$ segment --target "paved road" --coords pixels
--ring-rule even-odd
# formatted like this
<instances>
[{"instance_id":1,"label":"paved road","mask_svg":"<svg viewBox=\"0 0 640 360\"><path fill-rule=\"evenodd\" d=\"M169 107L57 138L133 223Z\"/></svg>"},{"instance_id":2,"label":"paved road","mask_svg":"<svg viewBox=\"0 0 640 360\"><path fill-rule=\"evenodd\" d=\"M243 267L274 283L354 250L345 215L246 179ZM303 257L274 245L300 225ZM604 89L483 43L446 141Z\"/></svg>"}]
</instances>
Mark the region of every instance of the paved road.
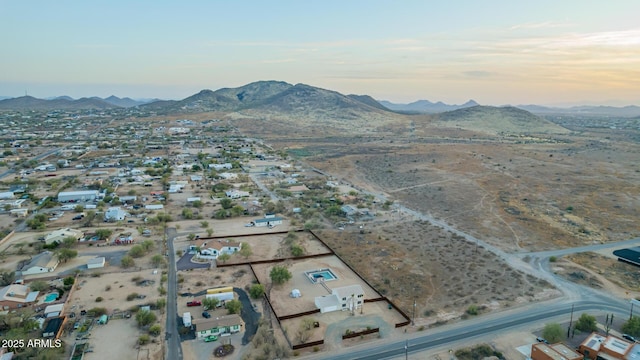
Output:
<instances>
[{"instance_id":1,"label":"paved road","mask_svg":"<svg viewBox=\"0 0 640 360\"><path fill-rule=\"evenodd\" d=\"M632 239L623 241L600 244L595 244L586 246L562 249L546 251L537 252L521 253L515 255L523 258L528 257L547 258L553 256L558 257L566 255L584 252L592 251L596 251L606 249L611 249L621 247L630 247L640 245L640 237Z\"/></svg>"},{"instance_id":2,"label":"paved road","mask_svg":"<svg viewBox=\"0 0 640 360\"><path fill-rule=\"evenodd\" d=\"M182 360L183 356L181 347L180 338L178 334L177 296L177 276L175 254L173 243L173 241L177 234L175 228L166 228L166 234L169 256L169 261L167 293L167 312L166 329L167 351L165 357L166 360Z\"/></svg>"},{"instance_id":3,"label":"paved road","mask_svg":"<svg viewBox=\"0 0 640 360\"><path fill-rule=\"evenodd\" d=\"M558 302L552 305L546 304L532 308L527 308L518 312L502 313L492 318L482 318L466 321L460 326L449 329L436 329L426 330L424 334L409 339L373 346L368 346L364 349L340 351L329 354L323 354L315 356L304 357L310 359L345 360L349 359L370 360L388 359L409 353L415 353L431 349L440 348L444 346L457 347L463 339L466 344L472 339L490 334L504 333L508 329L528 324L536 323L562 315L568 316L571 311L571 306L564 302ZM620 316L626 316L629 307L623 303L606 301L582 301L574 303L574 313L585 311L602 311L613 312ZM408 343L408 349L404 349Z\"/></svg>"},{"instance_id":4,"label":"paved road","mask_svg":"<svg viewBox=\"0 0 640 360\"><path fill-rule=\"evenodd\" d=\"M249 176L254 183L255 184L260 188L262 192L269 195L273 203L277 203L280 199L272 192L260 181L259 176L261 175L254 173L249 173Z\"/></svg>"}]
</instances>

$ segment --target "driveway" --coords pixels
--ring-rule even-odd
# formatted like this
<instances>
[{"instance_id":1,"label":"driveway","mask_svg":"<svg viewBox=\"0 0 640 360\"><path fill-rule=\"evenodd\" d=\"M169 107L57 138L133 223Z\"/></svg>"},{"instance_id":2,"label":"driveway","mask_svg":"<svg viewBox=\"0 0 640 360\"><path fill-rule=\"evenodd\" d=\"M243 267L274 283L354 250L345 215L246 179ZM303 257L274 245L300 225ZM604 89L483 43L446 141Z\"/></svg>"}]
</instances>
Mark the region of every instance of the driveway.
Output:
<instances>
[{"instance_id":1,"label":"driveway","mask_svg":"<svg viewBox=\"0 0 640 360\"><path fill-rule=\"evenodd\" d=\"M238 294L241 304L242 302L241 317L245 324L245 331L242 340L242 345L248 344L257 331L259 321L261 314L254 309L250 299L246 292L240 288L234 287L233 290Z\"/></svg>"},{"instance_id":2,"label":"driveway","mask_svg":"<svg viewBox=\"0 0 640 360\"><path fill-rule=\"evenodd\" d=\"M177 271L186 270L196 269L201 268L205 268L203 269L209 268L210 265L207 263L195 263L190 260L195 256L195 254L187 253L186 253L177 261L176 268L177 266Z\"/></svg>"}]
</instances>

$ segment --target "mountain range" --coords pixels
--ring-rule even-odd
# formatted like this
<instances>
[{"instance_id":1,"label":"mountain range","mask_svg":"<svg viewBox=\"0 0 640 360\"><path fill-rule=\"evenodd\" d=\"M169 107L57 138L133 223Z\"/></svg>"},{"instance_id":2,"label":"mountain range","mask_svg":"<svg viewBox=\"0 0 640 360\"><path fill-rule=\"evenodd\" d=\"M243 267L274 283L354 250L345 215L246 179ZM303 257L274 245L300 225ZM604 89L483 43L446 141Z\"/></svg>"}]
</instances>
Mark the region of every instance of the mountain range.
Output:
<instances>
[{"instance_id":1,"label":"mountain range","mask_svg":"<svg viewBox=\"0 0 640 360\"><path fill-rule=\"evenodd\" d=\"M385 107L391 110L404 113L438 113L460 109L480 105L472 99L461 105L450 105L439 101L435 103L427 100L420 100L407 104L401 104L389 102L389 101L382 100L378 102Z\"/></svg>"},{"instance_id":2,"label":"mountain range","mask_svg":"<svg viewBox=\"0 0 640 360\"><path fill-rule=\"evenodd\" d=\"M113 95L106 98L95 97L75 99L68 96L62 96L44 99L40 99L30 96L25 96L13 98L8 98L0 99L0 109L7 110L64 110L97 109L124 108L137 106L154 101L158 101L157 99L143 100L145 101L134 100L128 97L122 98Z\"/></svg>"}]
</instances>

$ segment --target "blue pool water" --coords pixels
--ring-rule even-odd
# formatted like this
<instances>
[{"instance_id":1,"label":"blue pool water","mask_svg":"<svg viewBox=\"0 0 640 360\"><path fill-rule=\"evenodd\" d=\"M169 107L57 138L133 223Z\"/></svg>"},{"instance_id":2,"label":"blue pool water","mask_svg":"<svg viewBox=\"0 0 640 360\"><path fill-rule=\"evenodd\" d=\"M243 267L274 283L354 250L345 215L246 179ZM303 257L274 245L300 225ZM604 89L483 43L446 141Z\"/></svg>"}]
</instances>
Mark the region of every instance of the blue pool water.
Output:
<instances>
[{"instance_id":1,"label":"blue pool water","mask_svg":"<svg viewBox=\"0 0 640 360\"><path fill-rule=\"evenodd\" d=\"M310 280L314 283L316 283L320 281L327 281L336 280L337 276L329 269L322 269L318 270L310 271L305 272L305 273Z\"/></svg>"},{"instance_id":2,"label":"blue pool water","mask_svg":"<svg viewBox=\"0 0 640 360\"><path fill-rule=\"evenodd\" d=\"M52 302L58 299L58 294L56 293L50 293L45 296L44 301L46 303Z\"/></svg>"}]
</instances>

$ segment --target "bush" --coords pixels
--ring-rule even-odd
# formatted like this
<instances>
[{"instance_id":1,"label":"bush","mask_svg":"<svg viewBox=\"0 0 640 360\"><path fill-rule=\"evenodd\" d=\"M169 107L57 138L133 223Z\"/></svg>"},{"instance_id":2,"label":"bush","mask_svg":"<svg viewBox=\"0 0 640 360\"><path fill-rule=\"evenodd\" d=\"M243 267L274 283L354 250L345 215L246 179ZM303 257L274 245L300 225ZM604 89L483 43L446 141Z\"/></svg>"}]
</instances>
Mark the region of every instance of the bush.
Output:
<instances>
[{"instance_id":1,"label":"bush","mask_svg":"<svg viewBox=\"0 0 640 360\"><path fill-rule=\"evenodd\" d=\"M126 299L127 301L131 301L137 298L139 294L137 293L131 293L127 295Z\"/></svg>"},{"instance_id":2,"label":"bush","mask_svg":"<svg viewBox=\"0 0 640 360\"><path fill-rule=\"evenodd\" d=\"M138 341L140 345L144 345L148 343L150 340L150 339L149 335L144 334L139 337L139 341Z\"/></svg>"},{"instance_id":3,"label":"bush","mask_svg":"<svg viewBox=\"0 0 640 360\"><path fill-rule=\"evenodd\" d=\"M87 312L88 315L96 317L100 316L108 314L107 313L107 309L105 308L101 308L97 307L89 310Z\"/></svg>"},{"instance_id":4,"label":"bush","mask_svg":"<svg viewBox=\"0 0 640 360\"><path fill-rule=\"evenodd\" d=\"M102 302L103 300L103 298L101 297L96 297L95 302Z\"/></svg>"},{"instance_id":5,"label":"bush","mask_svg":"<svg viewBox=\"0 0 640 360\"><path fill-rule=\"evenodd\" d=\"M265 289L264 285L260 284L256 284L252 285L249 291L251 297L255 299L259 299L260 298L264 295L265 291Z\"/></svg>"},{"instance_id":6,"label":"bush","mask_svg":"<svg viewBox=\"0 0 640 360\"><path fill-rule=\"evenodd\" d=\"M149 334L153 335L154 336L158 336L161 332L161 325L157 324L155 324L149 328Z\"/></svg>"},{"instance_id":7,"label":"bush","mask_svg":"<svg viewBox=\"0 0 640 360\"><path fill-rule=\"evenodd\" d=\"M466 311L467 314L472 315L478 315L478 307L475 305L470 305Z\"/></svg>"}]
</instances>

